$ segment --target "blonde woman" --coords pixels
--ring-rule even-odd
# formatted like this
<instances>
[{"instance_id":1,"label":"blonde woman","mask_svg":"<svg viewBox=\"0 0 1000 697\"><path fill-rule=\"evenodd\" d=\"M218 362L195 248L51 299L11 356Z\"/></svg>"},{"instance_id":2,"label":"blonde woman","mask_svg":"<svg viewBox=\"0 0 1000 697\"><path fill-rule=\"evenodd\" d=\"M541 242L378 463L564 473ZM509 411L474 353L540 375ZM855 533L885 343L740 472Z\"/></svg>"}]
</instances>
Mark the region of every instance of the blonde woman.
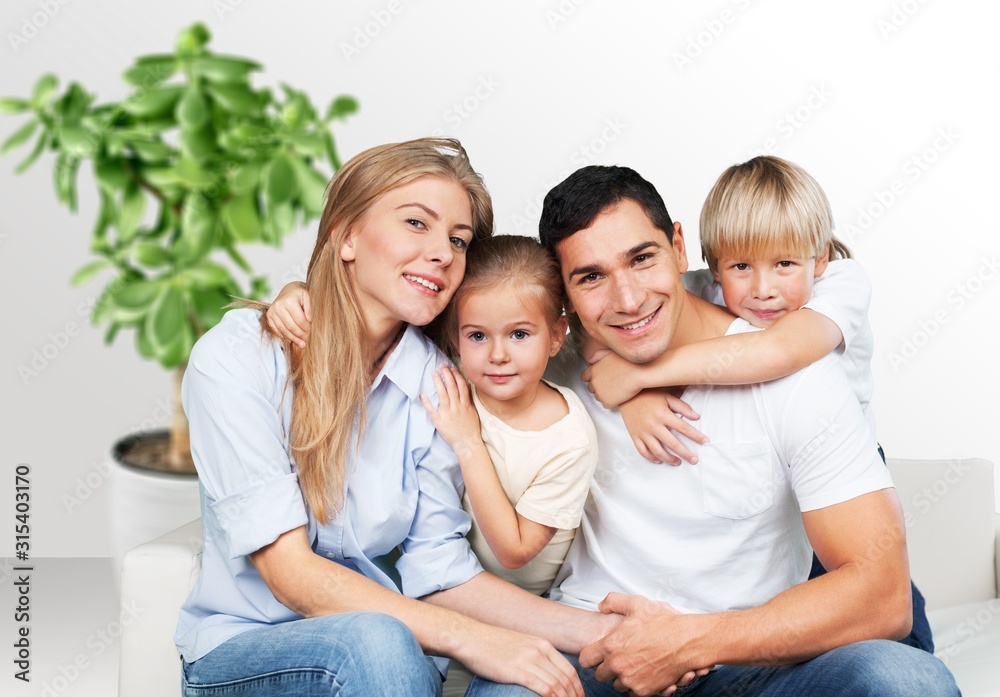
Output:
<instances>
[{"instance_id":1,"label":"blonde woman","mask_svg":"<svg viewBox=\"0 0 1000 697\"><path fill-rule=\"evenodd\" d=\"M192 449L203 487L202 507L205 545L202 574L182 609L175 640L183 658L185 695L435 695L441 692L443 657L452 657L494 681L520 684L543 695L583 695L576 672L556 649L575 653L602 634L611 618L553 605L483 572L464 537L470 526L459 499L460 471L454 454L437 433L418 396L435 393L432 374L446 358L419 331L443 310L464 277L466 248L492 233L492 201L458 141L445 139L423 139L373 148L353 158L333 177L307 277L313 322L308 347L279 342L260 322L260 307L232 311L194 347L183 387L184 408L191 422ZM401 593L378 558L397 549ZM519 633L530 624L545 640Z\"/></svg>"}]
</instances>

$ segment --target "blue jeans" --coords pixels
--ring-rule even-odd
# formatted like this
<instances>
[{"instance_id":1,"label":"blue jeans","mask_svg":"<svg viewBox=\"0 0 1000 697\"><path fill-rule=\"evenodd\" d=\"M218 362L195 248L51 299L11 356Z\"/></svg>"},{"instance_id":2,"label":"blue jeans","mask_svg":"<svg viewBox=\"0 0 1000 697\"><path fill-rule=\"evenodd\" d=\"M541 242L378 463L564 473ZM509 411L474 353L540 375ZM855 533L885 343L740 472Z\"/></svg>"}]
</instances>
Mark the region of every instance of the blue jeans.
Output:
<instances>
[{"instance_id":1,"label":"blue jeans","mask_svg":"<svg viewBox=\"0 0 1000 697\"><path fill-rule=\"evenodd\" d=\"M777 667L756 667L722 666L674 694L685 697L820 697L849 695L853 697L913 697L952 697L960 694L952 675L942 663L930 654L897 642L878 640L851 644L832 650L804 663ZM476 677L465 697L527 697L536 693L519 686L497 684ZM621 697L610 683L596 682L593 670L580 668L574 656L566 656L576 667L588 697Z\"/></svg>"},{"instance_id":2,"label":"blue jeans","mask_svg":"<svg viewBox=\"0 0 1000 697\"><path fill-rule=\"evenodd\" d=\"M183 696L192 697L260 695L293 695L309 697L440 697L442 681L436 666L423 652L410 630L401 622L387 615L376 613L344 613L335 615L299 620L247 631L228 640L194 663L183 663Z\"/></svg>"}]
</instances>

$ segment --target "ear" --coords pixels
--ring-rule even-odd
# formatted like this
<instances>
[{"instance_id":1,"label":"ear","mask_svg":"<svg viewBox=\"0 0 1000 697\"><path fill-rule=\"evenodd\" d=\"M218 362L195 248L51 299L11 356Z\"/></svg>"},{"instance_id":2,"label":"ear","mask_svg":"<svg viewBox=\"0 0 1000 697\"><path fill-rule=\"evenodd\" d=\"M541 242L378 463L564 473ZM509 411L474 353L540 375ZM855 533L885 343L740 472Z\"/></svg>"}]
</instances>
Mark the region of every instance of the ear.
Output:
<instances>
[{"instance_id":1,"label":"ear","mask_svg":"<svg viewBox=\"0 0 1000 697\"><path fill-rule=\"evenodd\" d=\"M553 334L549 352L550 357L554 357L560 350L567 337L568 323L566 316L562 316L553 324L552 331Z\"/></svg>"},{"instance_id":2,"label":"ear","mask_svg":"<svg viewBox=\"0 0 1000 697\"><path fill-rule=\"evenodd\" d=\"M822 255L815 258L814 274L814 278L818 278L824 273L828 266L830 259L830 247L828 246Z\"/></svg>"},{"instance_id":3,"label":"ear","mask_svg":"<svg viewBox=\"0 0 1000 697\"><path fill-rule=\"evenodd\" d=\"M680 222L674 222L673 226L672 245L677 259L678 271L683 274L688 270L688 261L682 227Z\"/></svg>"},{"instance_id":4,"label":"ear","mask_svg":"<svg viewBox=\"0 0 1000 697\"><path fill-rule=\"evenodd\" d=\"M356 260L356 251L353 242L353 234L348 230L341 245L340 252L341 260L345 262L352 262ZM331 236L336 236L337 230L331 231Z\"/></svg>"},{"instance_id":5,"label":"ear","mask_svg":"<svg viewBox=\"0 0 1000 697\"><path fill-rule=\"evenodd\" d=\"M714 267L710 269L713 277L716 283L721 283L717 262Z\"/></svg>"}]
</instances>

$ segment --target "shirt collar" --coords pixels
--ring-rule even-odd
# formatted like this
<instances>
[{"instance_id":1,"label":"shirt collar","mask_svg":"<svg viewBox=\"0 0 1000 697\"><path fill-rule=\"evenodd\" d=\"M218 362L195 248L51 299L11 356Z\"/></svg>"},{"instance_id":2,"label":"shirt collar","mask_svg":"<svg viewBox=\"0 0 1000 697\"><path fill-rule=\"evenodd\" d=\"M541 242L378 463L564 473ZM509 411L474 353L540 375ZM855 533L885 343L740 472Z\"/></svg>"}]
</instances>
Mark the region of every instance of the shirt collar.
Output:
<instances>
[{"instance_id":1,"label":"shirt collar","mask_svg":"<svg viewBox=\"0 0 1000 697\"><path fill-rule=\"evenodd\" d=\"M429 341L417 326L407 325L402 337L387 359L382 369L373 382L370 392L374 392L385 379L391 382L413 400L419 397L423 375L432 349Z\"/></svg>"}]
</instances>

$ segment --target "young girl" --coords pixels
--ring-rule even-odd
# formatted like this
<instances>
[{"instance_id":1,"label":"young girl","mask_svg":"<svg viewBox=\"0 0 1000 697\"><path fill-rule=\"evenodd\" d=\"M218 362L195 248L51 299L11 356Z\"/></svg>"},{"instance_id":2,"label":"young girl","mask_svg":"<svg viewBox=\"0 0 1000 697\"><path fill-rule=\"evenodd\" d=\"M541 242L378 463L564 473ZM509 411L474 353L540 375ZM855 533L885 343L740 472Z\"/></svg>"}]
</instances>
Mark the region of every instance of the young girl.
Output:
<instances>
[{"instance_id":1,"label":"young girl","mask_svg":"<svg viewBox=\"0 0 1000 697\"><path fill-rule=\"evenodd\" d=\"M669 386L695 384L745 384L770 380L789 375L835 350L873 431L875 427L871 406L873 385L871 364L874 342L868 318L872 287L861 266L851 259L849 250L833 234L833 218L828 200L816 180L797 165L773 156L762 156L727 169L717 181L703 205L700 223L702 254L710 268L685 274L684 280L688 290L713 303L725 306L735 315L764 331L735 334L666 351L659 359L642 366L633 365L612 353L602 357L584 374L590 389L605 406L619 406L639 451L645 458L678 464L679 457L694 463L698 458L670 430L696 441L704 439L678 416L664 409L656 390ZM920 592L914 587L914 631L905 642L932 651L933 645ZM637 395L643 389L653 389L651 394ZM814 574L824 572L814 562Z\"/></svg>"},{"instance_id":2,"label":"young girl","mask_svg":"<svg viewBox=\"0 0 1000 697\"><path fill-rule=\"evenodd\" d=\"M566 338L567 324L562 305L563 290L558 265L537 241L523 236L500 236L479 241L468 249L466 277L444 315L443 342L450 355L459 360L462 372L445 364L434 376L439 402L437 408L424 393L420 397L438 432L457 454L465 485L463 506L473 520L468 541L485 569L539 596L549 589L568 551L579 523L597 460L596 433L582 403L572 391L541 379L549 359L558 353ZM296 325L299 307L308 310L308 296L295 283L283 289L267 316L292 341L288 327ZM461 694L472 674L453 664L446 685L446 694ZM308 334L308 322L298 330L297 341L303 341Z\"/></svg>"}]
</instances>

